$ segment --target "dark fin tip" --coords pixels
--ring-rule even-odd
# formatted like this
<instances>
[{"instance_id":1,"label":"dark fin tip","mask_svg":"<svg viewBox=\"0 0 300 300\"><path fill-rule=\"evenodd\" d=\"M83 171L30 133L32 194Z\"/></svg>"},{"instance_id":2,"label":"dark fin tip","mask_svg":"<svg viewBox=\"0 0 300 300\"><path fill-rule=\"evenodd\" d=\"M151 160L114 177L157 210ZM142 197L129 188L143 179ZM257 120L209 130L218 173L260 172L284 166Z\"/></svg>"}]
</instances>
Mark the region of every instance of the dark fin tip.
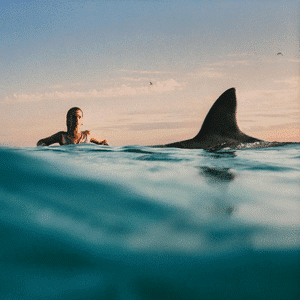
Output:
<instances>
[{"instance_id":1,"label":"dark fin tip","mask_svg":"<svg viewBox=\"0 0 300 300\"><path fill-rule=\"evenodd\" d=\"M212 106L207 115L199 132L194 139L201 139L205 135L210 134L216 134L224 136L231 136L237 134L242 134L240 130L237 125L236 118L236 109L237 105L235 88L230 88L223 93L215 102Z\"/></svg>"}]
</instances>

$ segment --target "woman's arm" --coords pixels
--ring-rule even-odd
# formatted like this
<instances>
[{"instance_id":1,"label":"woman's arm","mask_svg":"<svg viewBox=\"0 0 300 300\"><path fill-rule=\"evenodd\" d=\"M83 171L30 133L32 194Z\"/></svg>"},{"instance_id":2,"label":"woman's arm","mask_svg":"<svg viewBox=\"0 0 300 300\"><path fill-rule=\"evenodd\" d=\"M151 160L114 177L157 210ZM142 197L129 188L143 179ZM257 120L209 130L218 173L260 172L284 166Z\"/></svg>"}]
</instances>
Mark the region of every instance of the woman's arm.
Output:
<instances>
[{"instance_id":1,"label":"woman's arm","mask_svg":"<svg viewBox=\"0 0 300 300\"><path fill-rule=\"evenodd\" d=\"M52 144L57 143L61 144L62 140L62 132L59 132L49 137L42 139L37 142L37 146L48 146Z\"/></svg>"},{"instance_id":2,"label":"woman's arm","mask_svg":"<svg viewBox=\"0 0 300 300\"><path fill-rule=\"evenodd\" d=\"M88 133L90 137L90 142L100 145L109 145L107 140L103 139L100 137L96 135L89 131L88 132Z\"/></svg>"}]
</instances>

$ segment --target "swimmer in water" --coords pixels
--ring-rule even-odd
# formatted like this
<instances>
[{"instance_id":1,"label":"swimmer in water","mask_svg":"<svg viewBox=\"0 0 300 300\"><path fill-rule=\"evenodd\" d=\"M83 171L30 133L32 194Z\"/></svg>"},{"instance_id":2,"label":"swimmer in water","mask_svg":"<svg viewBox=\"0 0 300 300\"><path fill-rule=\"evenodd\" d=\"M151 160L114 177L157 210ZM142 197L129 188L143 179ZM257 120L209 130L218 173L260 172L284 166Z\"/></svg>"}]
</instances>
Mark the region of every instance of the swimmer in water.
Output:
<instances>
[{"instance_id":1,"label":"swimmer in water","mask_svg":"<svg viewBox=\"0 0 300 300\"><path fill-rule=\"evenodd\" d=\"M68 111L66 119L67 128L67 132L63 131L58 132L52 136L42 139L37 142L37 146L48 146L55 143L59 143L60 145L75 144L87 143L91 142L100 145L108 145L107 140L104 140L90 132L89 130L83 131L80 130L83 123L83 113L81 109L77 107L73 107Z\"/></svg>"}]
</instances>

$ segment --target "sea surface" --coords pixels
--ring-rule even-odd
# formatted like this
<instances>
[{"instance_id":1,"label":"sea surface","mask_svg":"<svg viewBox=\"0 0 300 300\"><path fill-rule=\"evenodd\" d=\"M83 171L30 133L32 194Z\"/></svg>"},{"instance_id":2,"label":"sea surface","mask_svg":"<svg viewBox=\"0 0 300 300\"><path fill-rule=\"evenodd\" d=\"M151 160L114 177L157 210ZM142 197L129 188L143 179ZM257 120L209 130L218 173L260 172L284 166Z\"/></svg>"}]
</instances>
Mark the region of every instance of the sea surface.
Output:
<instances>
[{"instance_id":1,"label":"sea surface","mask_svg":"<svg viewBox=\"0 0 300 300\"><path fill-rule=\"evenodd\" d=\"M176 299L193 300L220 299L241 300L300 300L300 144L254 149L231 149L212 151L137 146L115 147L88 144L78 145L23 148L0 147L0 300L90 300L94 299L123 300Z\"/></svg>"}]
</instances>

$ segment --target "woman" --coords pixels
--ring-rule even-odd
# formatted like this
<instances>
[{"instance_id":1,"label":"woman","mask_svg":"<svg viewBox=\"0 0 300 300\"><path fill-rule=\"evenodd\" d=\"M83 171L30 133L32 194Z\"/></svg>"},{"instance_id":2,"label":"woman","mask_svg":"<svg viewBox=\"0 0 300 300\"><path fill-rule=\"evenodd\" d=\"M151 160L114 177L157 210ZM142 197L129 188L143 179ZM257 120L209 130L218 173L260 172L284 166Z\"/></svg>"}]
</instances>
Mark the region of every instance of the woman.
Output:
<instances>
[{"instance_id":1,"label":"woman","mask_svg":"<svg viewBox=\"0 0 300 300\"><path fill-rule=\"evenodd\" d=\"M59 143L60 145L73 144L89 143L90 142L101 145L108 145L108 142L95 135L88 130L82 132L80 129L83 124L83 113L81 109L77 107L73 107L68 111L66 120L67 126L67 132L61 131L49 137L42 139L37 142L37 146L48 146L55 143Z\"/></svg>"}]
</instances>

